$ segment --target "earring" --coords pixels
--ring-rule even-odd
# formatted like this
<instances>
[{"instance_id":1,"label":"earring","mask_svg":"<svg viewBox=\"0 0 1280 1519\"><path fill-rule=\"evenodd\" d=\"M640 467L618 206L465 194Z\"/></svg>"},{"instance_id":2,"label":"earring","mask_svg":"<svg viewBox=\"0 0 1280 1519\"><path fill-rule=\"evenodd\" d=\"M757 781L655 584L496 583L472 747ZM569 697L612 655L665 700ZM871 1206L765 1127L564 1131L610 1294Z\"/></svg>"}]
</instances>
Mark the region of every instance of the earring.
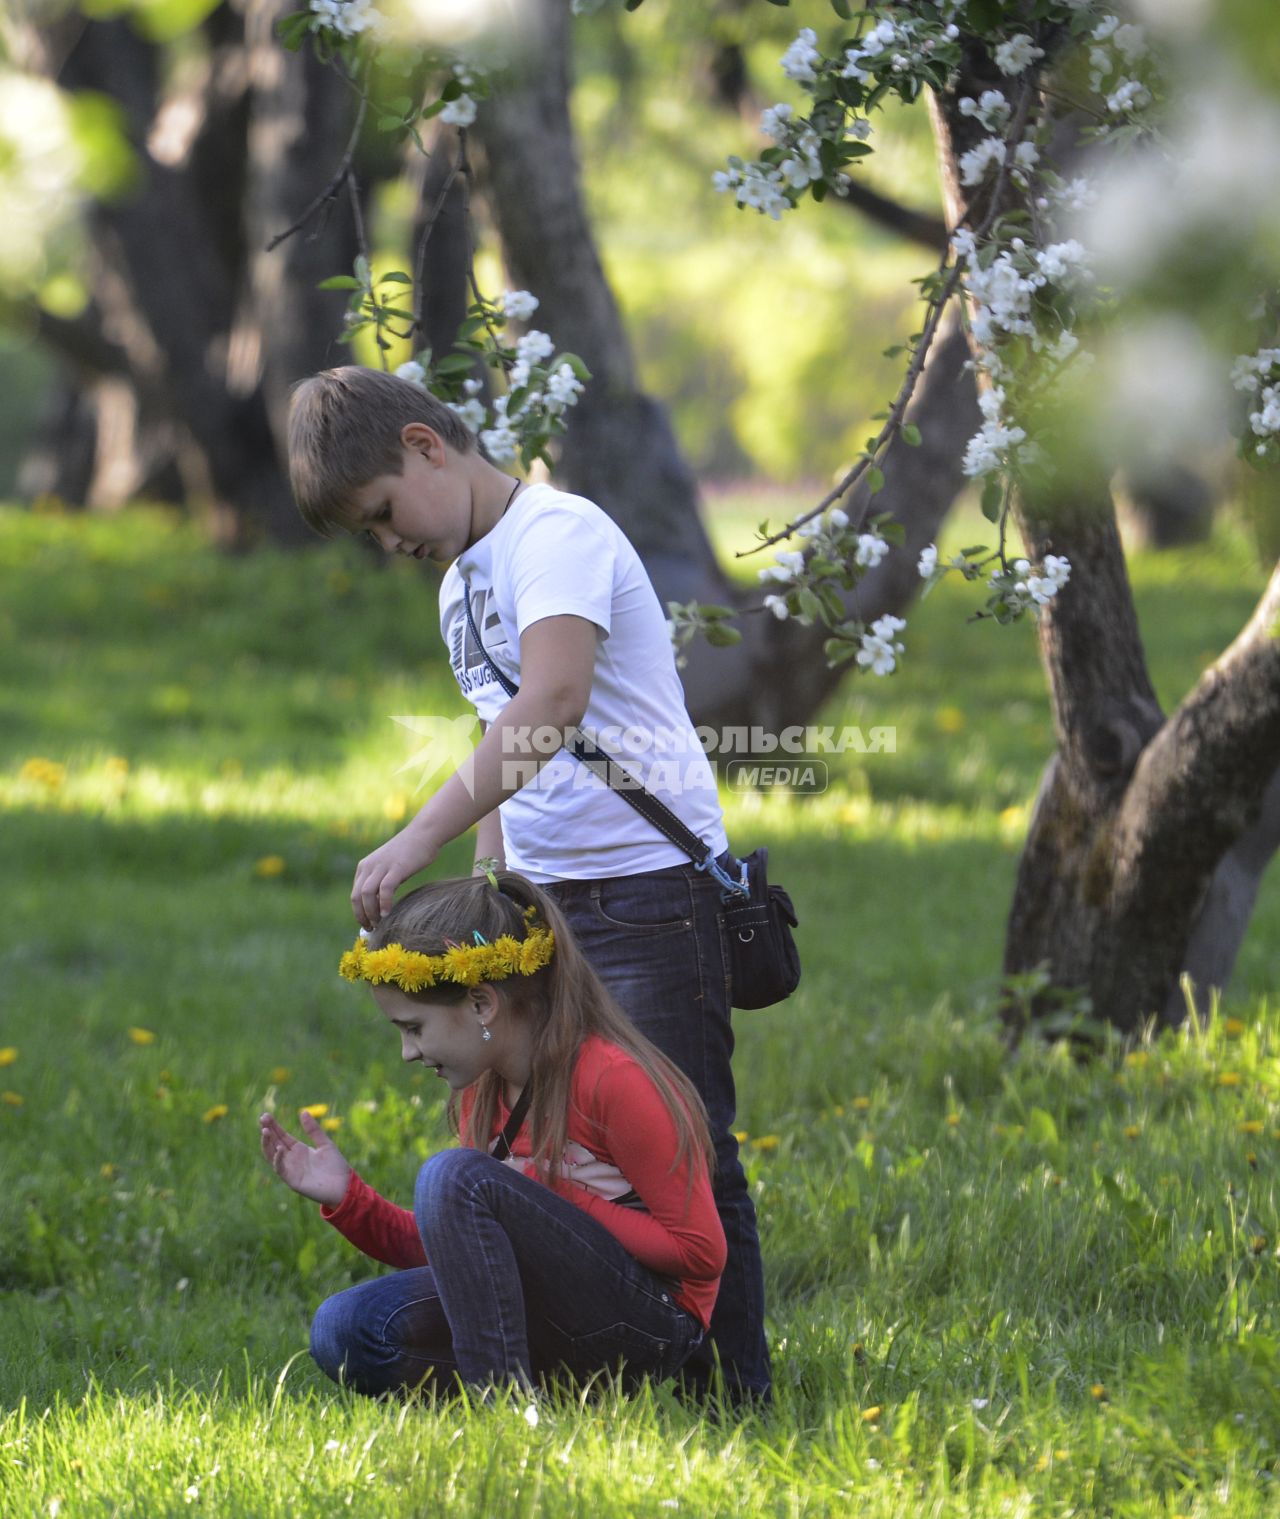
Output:
<instances>
[{"instance_id":1,"label":"earring","mask_svg":"<svg viewBox=\"0 0 1280 1519\"><path fill-rule=\"evenodd\" d=\"M492 1036L490 1029L486 1026L482 1026L481 1033L482 1040L486 1042L490 1041Z\"/></svg>"}]
</instances>

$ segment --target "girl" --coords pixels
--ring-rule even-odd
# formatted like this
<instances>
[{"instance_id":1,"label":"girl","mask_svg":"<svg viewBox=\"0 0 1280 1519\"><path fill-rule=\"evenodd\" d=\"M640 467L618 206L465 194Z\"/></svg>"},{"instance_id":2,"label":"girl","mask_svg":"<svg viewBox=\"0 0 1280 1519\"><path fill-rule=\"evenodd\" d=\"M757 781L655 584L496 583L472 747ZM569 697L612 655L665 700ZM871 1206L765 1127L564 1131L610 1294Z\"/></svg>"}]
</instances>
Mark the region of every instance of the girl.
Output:
<instances>
[{"instance_id":1,"label":"girl","mask_svg":"<svg viewBox=\"0 0 1280 1519\"><path fill-rule=\"evenodd\" d=\"M712 1154L700 1099L687 1079L626 1021L577 949L552 899L522 877L506 873L428 884L406 896L341 960L342 975L370 982L381 1013L399 1032L405 1061L421 1061L446 1082L462 1147L437 1153L420 1168L413 1212L392 1205L361 1180L310 1114L301 1114L309 1145L285 1132L271 1115L261 1116L262 1151L277 1174L367 1255L401 1269L328 1298L312 1323L311 1352L325 1373L368 1394L403 1392L433 1377L472 1384L531 1383L559 1370L580 1378L623 1364L629 1376L671 1377L704 1338L725 1260L725 1241L711 1192Z\"/></svg>"}]
</instances>

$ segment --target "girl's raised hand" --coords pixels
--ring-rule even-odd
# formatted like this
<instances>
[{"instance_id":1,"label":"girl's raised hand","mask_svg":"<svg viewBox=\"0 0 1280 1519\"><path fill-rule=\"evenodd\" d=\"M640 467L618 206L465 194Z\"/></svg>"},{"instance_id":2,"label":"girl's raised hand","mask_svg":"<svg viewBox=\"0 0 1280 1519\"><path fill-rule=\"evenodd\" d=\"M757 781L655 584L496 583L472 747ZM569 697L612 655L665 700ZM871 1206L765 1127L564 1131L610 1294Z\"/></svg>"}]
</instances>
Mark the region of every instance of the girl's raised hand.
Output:
<instances>
[{"instance_id":1,"label":"girl's raised hand","mask_svg":"<svg viewBox=\"0 0 1280 1519\"><path fill-rule=\"evenodd\" d=\"M276 1173L291 1188L302 1196L331 1207L337 1207L345 1196L351 1172L349 1163L310 1113L302 1109L300 1116L301 1124L312 1144L308 1145L284 1130L272 1115L264 1114L260 1116L260 1135L263 1154Z\"/></svg>"}]
</instances>

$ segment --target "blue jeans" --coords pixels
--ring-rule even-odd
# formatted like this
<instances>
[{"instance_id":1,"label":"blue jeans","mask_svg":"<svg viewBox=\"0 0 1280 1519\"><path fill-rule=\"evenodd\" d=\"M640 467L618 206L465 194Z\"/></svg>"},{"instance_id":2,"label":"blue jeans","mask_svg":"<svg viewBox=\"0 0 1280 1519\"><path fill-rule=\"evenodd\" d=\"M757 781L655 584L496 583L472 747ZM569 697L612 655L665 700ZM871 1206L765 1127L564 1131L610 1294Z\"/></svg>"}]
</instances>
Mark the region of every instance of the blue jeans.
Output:
<instances>
[{"instance_id":1,"label":"blue jeans","mask_svg":"<svg viewBox=\"0 0 1280 1519\"><path fill-rule=\"evenodd\" d=\"M573 1204L482 1151L460 1148L439 1152L421 1167L415 1197L416 1221L431 1263L359 1284L324 1301L312 1322L311 1353L325 1374L368 1395L401 1393L425 1385L513 1383L526 1386L560 1372L581 1380L605 1370L620 1370L626 1381L673 1376L703 1337L702 1326L673 1300L671 1283L643 1267L604 1227Z\"/></svg>"},{"instance_id":2,"label":"blue jeans","mask_svg":"<svg viewBox=\"0 0 1280 1519\"><path fill-rule=\"evenodd\" d=\"M772 1379L765 1332L763 1275L755 1213L732 1131L737 1103L730 1059L734 1048L727 967L719 922L720 888L714 880L690 864L627 877L558 882L547 888L567 918L585 956L637 1028L690 1078L706 1105L717 1162L715 1199L728 1244L728 1258L711 1323L710 1338L685 1367L685 1381L704 1386L717 1354L731 1395L768 1398Z\"/></svg>"}]
</instances>

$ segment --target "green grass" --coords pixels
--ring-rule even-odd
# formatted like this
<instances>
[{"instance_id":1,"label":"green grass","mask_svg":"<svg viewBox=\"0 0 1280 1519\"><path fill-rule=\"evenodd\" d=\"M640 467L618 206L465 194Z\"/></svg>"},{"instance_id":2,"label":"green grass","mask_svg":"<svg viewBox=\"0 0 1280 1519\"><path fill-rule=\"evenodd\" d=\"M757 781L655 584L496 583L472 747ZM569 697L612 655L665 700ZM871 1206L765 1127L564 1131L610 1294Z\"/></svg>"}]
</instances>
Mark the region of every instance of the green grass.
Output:
<instances>
[{"instance_id":1,"label":"green grass","mask_svg":"<svg viewBox=\"0 0 1280 1519\"><path fill-rule=\"evenodd\" d=\"M402 1067L369 1002L333 974L351 931L346 896L355 859L413 805L401 765L413 741L389 714L463 710L438 646L433 583L406 563L379 570L350 545L298 557L217 558L171 518L137 511L109 521L0 515L0 862L8 890L0 956L0 1047L18 1051L0 1079L0 1515L493 1515L1280 1514L1280 1217L1280 1025L1270 991L1280 892L1267 882L1222 1019L1086 1065L1037 1044L1008 1057L992 1020L1001 937L1027 805L1052 738L1030 629L964 625L965 590L945 586L916 612L900 677L850 682L820 720L897 727L896 753L834 758L832 789L812 800L730 797L730 829L740 845L767 842L800 910L806 979L790 1005L738 1018L740 1119L762 1229L778 1399L769 1418L722 1423L684 1411L665 1391L551 1401L531 1426L520 1406L390 1409L336 1391L305 1357L307 1322L319 1299L371 1269L261 1165L254 1121L262 1107L327 1102L348 1155L377 1186L405 1198L418 1164L447 1134L434 1085ZM1170 703L1240 625L1262 578L1229 532L1207 553L1137 560L1133 574L1159 691ZM441 868L467 868L466 843Z\"/></svg>"}]
</instances>

